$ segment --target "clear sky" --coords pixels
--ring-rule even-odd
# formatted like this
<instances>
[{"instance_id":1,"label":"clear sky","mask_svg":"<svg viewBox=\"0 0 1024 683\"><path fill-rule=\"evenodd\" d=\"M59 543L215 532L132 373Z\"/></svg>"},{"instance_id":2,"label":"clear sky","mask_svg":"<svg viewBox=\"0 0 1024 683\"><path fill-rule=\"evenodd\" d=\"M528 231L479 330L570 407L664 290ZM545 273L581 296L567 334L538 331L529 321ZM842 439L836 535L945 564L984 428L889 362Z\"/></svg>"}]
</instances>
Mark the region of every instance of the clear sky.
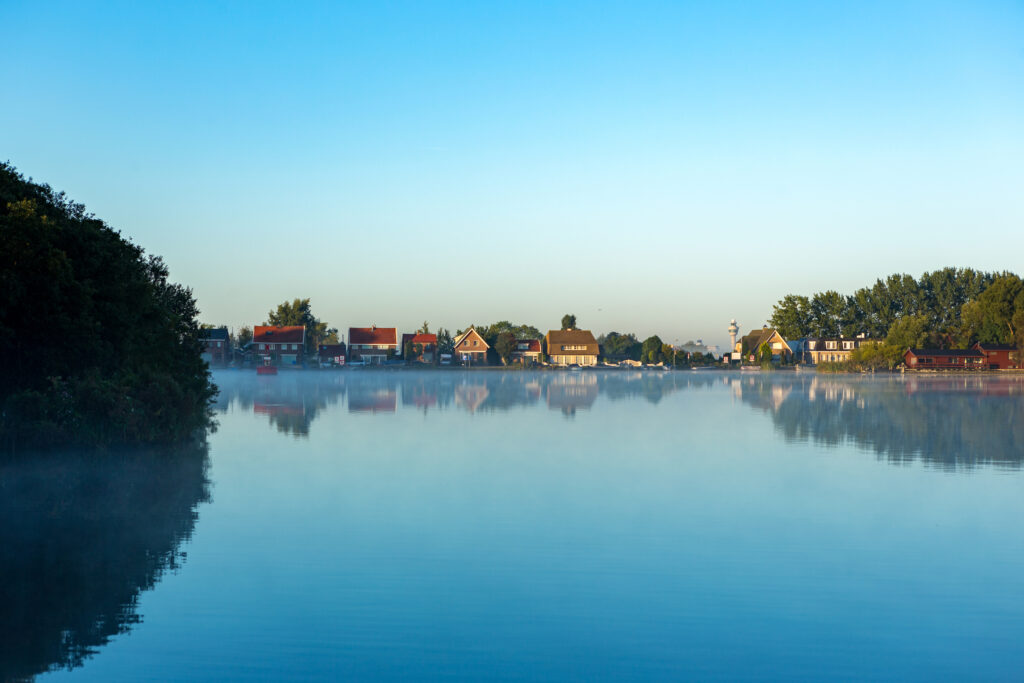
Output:
<instances>
[{"instance_id":1,"label":"clear sky","mask_svg":"<svg viewBox=\"0 0 1024 683\"><path fill-rule=\"evenodd\" d=\"M339 328L372 324L410 329L424 320L451 328L506 319L547 329L571 311L584 328L722 343L732 316L747 328L760 327L784 293L836 289L846 294L892 272L920 273L949 265L1024 272L1024 4L1017 2L696 3L498 2L449 3L67 2L1 0L0 154L26 174L64 190L150 252L165 256L174 278L194 288L204 320L237 326L262 322L268 310L286 299L311 296L315 314Z\"/></svg>"}]
</instances>

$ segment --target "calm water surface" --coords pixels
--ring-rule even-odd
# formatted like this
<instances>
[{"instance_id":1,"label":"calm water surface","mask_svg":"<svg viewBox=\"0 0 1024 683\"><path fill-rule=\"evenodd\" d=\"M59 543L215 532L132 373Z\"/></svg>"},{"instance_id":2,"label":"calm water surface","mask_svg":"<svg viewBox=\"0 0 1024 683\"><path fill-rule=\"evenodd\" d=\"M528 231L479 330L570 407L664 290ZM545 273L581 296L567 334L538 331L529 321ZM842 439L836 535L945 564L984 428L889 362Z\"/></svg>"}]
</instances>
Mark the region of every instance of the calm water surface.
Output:
<instances>
[{"instance_id":1,"label":"calm water surface","mask_svg":"<svg viewBox=\"0 0 1024 683\"><path fill-rule=\"evenodd\" d=\"M219 428L203 446L101 459L65 454L0 465L0 681L42 673L40 681L447 679L1017 679L1024 677L1024 377L833 378L802 374L420 372L348 371L258 376L239 372L220 372Z\"/></svg>"}]
</instances>

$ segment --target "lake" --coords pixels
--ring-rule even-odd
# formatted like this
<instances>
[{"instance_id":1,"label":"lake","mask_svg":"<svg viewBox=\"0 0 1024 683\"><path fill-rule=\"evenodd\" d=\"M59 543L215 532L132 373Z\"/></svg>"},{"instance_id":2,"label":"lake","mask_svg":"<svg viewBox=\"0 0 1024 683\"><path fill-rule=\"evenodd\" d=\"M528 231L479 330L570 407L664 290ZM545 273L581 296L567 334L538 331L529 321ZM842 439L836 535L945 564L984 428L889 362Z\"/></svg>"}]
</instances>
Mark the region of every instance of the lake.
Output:
<instances>
[{"instance_id":1,"label":"lake","mask_svg":"<svg viewBox=\"0 0 1024 683\"><path fill-rule=\"evenodd\" d=\"M1024 674L1024 376L976 375L853 377L797 373L401 371L349 370L257 376L248 372L218 371L217 429L206 441L166 451L101 456L65 453L0 463L0 680L38 676L39 681L522 680L838 679L1019 680Z\"/></svg>"}]
</instances>

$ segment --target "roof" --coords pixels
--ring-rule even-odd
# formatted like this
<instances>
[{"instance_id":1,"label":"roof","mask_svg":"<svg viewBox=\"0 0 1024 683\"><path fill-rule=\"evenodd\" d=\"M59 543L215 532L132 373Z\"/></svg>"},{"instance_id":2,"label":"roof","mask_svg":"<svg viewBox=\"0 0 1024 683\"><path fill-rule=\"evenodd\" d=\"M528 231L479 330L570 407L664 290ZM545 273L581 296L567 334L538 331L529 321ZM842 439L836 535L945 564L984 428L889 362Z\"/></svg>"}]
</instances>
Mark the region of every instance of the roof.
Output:
<instances>
[{"instance_id":1,"label":"roof","mask_svg":"<svg viewBox=\"0 0 1024 683\"><path fill-rule=\"evenodd\" d=\"M984 357L984 354L977 350L947 349L911 349L906 352L918 356L935 356L958 357Z\"/></svg>"},{"instance_id":2,"label":"roof","mask_svg":"<svg viewBox=\"0 0 1024 683\"><path fill-rule=\"evenodd\" d=\"M252 342L261 343L304 343L305 326L254 326Z\"/></svg>"},{"instance_id":3,"label":"roof","mask_svg":"<svg viewBox=\"0 0 1024 683\"><path fill-rule=\"evenodd\" d=\"M978 342L973 347L986 351L1017 351L1018 347L1012 345L990 344Z\"/></svg>"},{"instance_id":4,"label":"roof","mask_svg":"<svg viewBox=\"0 0 1024 683\"><path fill-rule=\"evenodd\" d=\"M349 328L349 344L397 345L397 328L385 328L372 326L364 328Z\"/></svg>"},{"instance_id":5,"label":"roof","mask_svg":"<svg viewBox=\"0 0 1024 683\"><path fill-rule=\"evenodd\" d=\"M206 340L220 340L227 341L229 337L227 327L218 327L216 328L204 328L200 330L200 338Z\"/></svg>"},{"instance_id":6,"label":"roof","mask_svg":"<svg viewBox=\"0 0 1024 683\"><path fill-rule=\"evenodd\" d=\"M571 330L550 330L546 336L549 355L557 354L561 355L562 351L559 347L564 345L579 346L586 346L584 355L599 355L599 345L590 330L569 329Z\"/></svg>"},{"instance_id":7,"label":"roof","mask_svg":"<svg viewBox=\"0 0 1024 683\"><path fill-rule=\"evenodd\" d=\"M785 339L775 328L765 327L759 330L753 330L747 335L741 338L741 344L747 342L748 353L754 353L760 348L761 344L768 342L776 333L785 345L792 351Z\"/></svg>"},{"instance_id":8,"label":"roof","mask_svg":"<svg viewBox=\"0 0 1024 683\"><path fill-rule=\"evenodd\" d=\"M319 346L318 353L320 357L327 357L327 358L345 355L345 344L323 344Z\"/></svg>"},{"instance_id":9,"label":"roof","mask_svg":"<svg viewBox=\"0 0 1024 683\"><path fill-rule=\"evenodd\" d=\"M541 349L540 340L534 339L516 339L516 348L513 352L528 353L540 353ZM518 347L523 344L527 344L528 346L525 350Z\"/></svg>"},{"instance_id":10,"label":"roof","mask_svg":"<svg viewBox=\"0 0 1024 683\"><path fill-rule=\"evenodd\" d=\"M484 350L490 348L488 344L474 327L471 327L456 337L454 341L454 346L457 347L469 336L474 333L481 342Z\"/></svg>"},{"instance_id":11,"label":"roof","mask_svg":"<svg viewBox=\"0 0 1024 683\"><path fill-rule=\"evenodd\" d=\"M403 333L402 338L402 344L404 348L406 343L425 344L437 344L437 338L436 334L430 333Z\"/></svg>"}]
</instances>

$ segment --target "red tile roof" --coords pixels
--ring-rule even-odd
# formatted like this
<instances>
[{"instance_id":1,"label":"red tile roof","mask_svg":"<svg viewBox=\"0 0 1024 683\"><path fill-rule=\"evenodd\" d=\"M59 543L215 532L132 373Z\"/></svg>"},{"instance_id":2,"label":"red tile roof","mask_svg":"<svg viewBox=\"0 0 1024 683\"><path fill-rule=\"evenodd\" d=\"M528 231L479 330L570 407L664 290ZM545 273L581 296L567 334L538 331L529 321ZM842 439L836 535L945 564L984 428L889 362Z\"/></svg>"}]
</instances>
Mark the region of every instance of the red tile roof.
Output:
<instances>
[{"instance_id":1,"label":"red tile roof","mask_svg":"<svg viewBox=\"0 0 1024 683\"><path fill-rule=\"evenodd\" d=\"M412 336L411 340L413 343L426 344L436 344L437 340L437 335L432 333L426 334L420 333Z\"/></svg>"},{"instance_id":2,"label":"red tile roof","mask_svg":"<svg viewBox=\"0 0 1024 683\"><path fill-rule=\"evenodd\" d=\"M518 339L516 342L515 352L534 352L538 353L541 351L540 340L534 339ZM528 348L524 349L519 348L523 344L529 344Z\"/></svg>"},{"instance_id":3,"label":"red tile roof","mask_svg":"<svg viewBox=\"0 0 1024 683\"><path fill-rule=\"evenodd\" d=\"M254 328L252 341L256 343L304 343L304 336L305 328L302 326L285 326L281 327L273 326L261 326L257 325Z\"/></svg>"},{"instance_id":4,"label":"red tile roof","mask_svg":"<svg viewBox=\"0 0 1024 683\"><path fill-rule=\"evenodd\" d=\"M366 328L349 328L349 344L397 345L397 328L383 328L374 326Z\"/></svg>"}]
</instances>

